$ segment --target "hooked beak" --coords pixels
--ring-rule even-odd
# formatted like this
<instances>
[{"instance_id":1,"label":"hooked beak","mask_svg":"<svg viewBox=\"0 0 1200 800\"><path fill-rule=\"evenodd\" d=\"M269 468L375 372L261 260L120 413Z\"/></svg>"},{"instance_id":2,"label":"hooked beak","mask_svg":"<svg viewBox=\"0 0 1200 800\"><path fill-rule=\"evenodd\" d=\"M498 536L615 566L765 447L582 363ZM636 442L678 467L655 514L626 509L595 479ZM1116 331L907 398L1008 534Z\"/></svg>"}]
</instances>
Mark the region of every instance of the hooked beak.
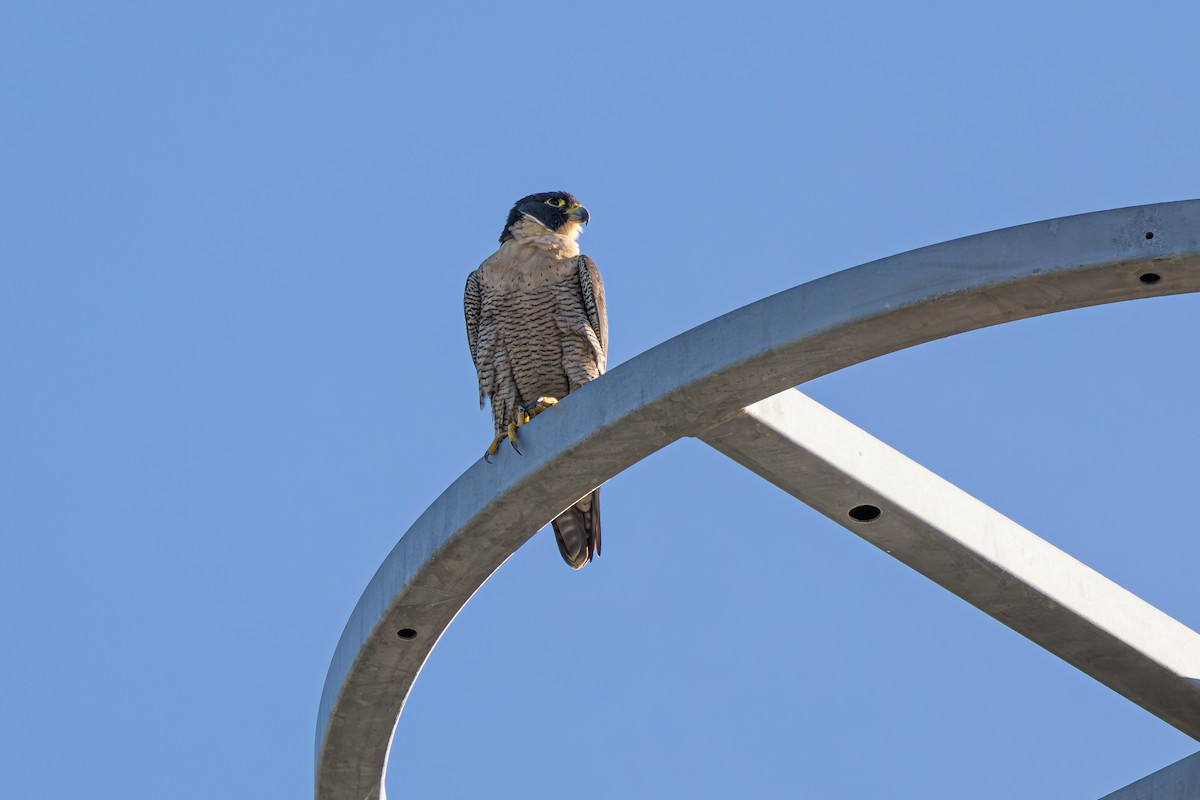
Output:
<instances>
[{"instance_id":1,"label":"hooked beak","mask_svg":"<svg viewBox=\"0 0 1200 800\"><path fill-rule=\"evenodd\" d=\"M567 216L573 221L586 225L590 218L589 214L586 208L581 205L576 205L569 209Z\"/></svg>"}]
</instances>

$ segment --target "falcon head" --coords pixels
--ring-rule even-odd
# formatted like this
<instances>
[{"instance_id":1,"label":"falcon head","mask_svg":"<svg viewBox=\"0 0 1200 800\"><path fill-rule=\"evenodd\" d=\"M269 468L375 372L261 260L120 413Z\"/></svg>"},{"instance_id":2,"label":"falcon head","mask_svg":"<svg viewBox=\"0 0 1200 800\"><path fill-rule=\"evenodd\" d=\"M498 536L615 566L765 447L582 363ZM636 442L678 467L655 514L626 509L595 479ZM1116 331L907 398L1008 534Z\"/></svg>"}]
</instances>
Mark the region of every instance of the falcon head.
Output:
<instances>
[{"instance_id":1,"label":"falcon head","mask_svg":"<svg viewBox=\"0 0 1200 800\"><path fill-rule=\"evenodd\" d=\"M514 230L523 220L530 220L552 232L568 237L573 240L578 236L582 225L586 225L589 220L588 211L569 193L557 191L529 195L517 201L510 211L499 241L503 243L519 235Z\"/></svg>"}]
</instances>

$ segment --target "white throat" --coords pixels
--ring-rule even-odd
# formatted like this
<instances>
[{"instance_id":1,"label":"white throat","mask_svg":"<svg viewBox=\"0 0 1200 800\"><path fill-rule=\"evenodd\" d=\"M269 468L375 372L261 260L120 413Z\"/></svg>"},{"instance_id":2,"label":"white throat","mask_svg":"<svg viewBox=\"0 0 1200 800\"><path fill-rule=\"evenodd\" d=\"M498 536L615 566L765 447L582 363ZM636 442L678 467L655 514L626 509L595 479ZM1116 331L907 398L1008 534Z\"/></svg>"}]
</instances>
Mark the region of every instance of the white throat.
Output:
<instances>
[{"instance_id":1,"label":"white throat","mask_svg":"<svg viewBox=\"0 0 1200 800\"><path fill-rule=\"evenodd\" d=\"M577 240L583 228L578 222L570 221L558 231L552 231L536 219L526 216L510 227L514 243L547 251L559 258L570 258L578 256L580 252Z\"/></svg>"}]
</instances>

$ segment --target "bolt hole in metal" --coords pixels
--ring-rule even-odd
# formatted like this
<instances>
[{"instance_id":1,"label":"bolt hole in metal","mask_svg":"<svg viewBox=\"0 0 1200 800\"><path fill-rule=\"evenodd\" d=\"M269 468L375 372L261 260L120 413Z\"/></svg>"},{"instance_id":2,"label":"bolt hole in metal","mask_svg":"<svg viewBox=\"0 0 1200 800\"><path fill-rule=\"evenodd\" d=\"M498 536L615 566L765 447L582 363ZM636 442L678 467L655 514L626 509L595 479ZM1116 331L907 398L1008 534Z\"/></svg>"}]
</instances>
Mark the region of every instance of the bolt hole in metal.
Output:
<instances>
[{"instance_id":1,"label":"bolt hole in metal","mask_svg":"<svg viewBox=\"0 0 1200 800\"><path fill-rule=\"evenodd\" d=\"M1148 285L1156 283L1161 280L1161 276L1156 273L1145 273L1139 276L1139 280L1143 283Z\"/></svg>"},{"instance_id":2,"label":"bolt hole in metal","mask_svg":"<svg viewBox=\"0 0 1200 800\"><path fill-rule=\"evenodd\" d=\"M1149 231L1145 233L1145 239L1150 240L1154 239L1155 235L1153 231Z\"/></svg>"},{"instance_id":3,"label":"bolt hole in metal","mask_svg":"<svg viewBox=\"0 0 1200 800\"><path fill-rule=\"evenodd\" d=\"M417 632L413 629L409 628L404 628L397 631L397 636L403 640L412 640L417 636Z\"/></svg>"},{"instance_id":4,"label":"bolt hole in metal","mask_svg":"<svg viewBox=\"0 0 1200 800\"><path fill-rule=\"evenodd\" d=\"M881 511L878 507L871 505L858 505L849 510L848 515L854 520L858 522L865 523L873 521L881 516Z\"/></svg>"}]
</instances>

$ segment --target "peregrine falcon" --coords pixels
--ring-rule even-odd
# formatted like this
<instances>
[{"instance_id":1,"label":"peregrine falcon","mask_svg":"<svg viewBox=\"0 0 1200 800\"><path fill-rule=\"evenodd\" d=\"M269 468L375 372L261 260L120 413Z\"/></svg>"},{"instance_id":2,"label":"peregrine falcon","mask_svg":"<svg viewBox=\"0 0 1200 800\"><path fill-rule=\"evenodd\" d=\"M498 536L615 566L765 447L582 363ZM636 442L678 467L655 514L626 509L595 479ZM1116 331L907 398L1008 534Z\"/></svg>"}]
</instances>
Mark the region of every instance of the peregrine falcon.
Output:
<instances>
[{"instance_id":1,"label":"peregrine falcon","mask_svg":"<svg viewBox=\"0 0 1200 800\"><path fill-rule=\"evenodd\" d=\"M594 261L580 252L576 241L590 214L570 193L550 192L526 196L514 204L504 225L498 250L467 277L464 304L468 342L478 377L480 408L485 394L490 400L496 435L484 456L489 460L505 438L518 450L516 429L571 391L605 373L608 336L603 283ZM577 570L600 553L599 492L598 488L551 522L560 552L567 564Z\"/></svg>"}]
</instances>

